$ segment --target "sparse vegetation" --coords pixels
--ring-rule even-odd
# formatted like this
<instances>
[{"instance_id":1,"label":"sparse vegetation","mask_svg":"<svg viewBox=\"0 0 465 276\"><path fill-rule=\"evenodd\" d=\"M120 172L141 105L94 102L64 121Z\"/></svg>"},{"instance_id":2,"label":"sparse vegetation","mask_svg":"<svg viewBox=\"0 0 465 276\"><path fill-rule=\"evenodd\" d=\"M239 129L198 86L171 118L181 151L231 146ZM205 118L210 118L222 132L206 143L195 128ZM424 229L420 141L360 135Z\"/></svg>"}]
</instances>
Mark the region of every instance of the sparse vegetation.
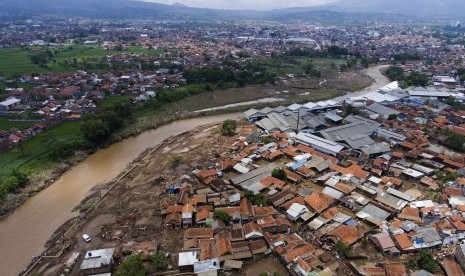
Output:
<instances>
[{"instance_id":1,"label":"sparse vegetation","mask_svg":"<svg viewBox=\"0 0 465 276\"><path fill-rule=\"evenodd\" d=\"M175 168L180 164L182 160L182 156L178 155L173 155L169 158L168 162L169 166L173 168Z\"/></svg>"},{"instance_id":2,"label":"sparse vegetation","mask_svg":"<svg viewBox=\"0 0 465 276\"><path fill-rule=\"evenodd\" d=\"M340 241L338 241L334 246L335 249L340 256L345 258L346 257L348 256L350 249L350 247L342 242Z\"/></svg>"},{"instance_id":3,"label":"sparse vegetation","mask_svg":"<svg viewBox=\"0 0 465 276\"><path fill-rule=\"evenodd\" d=\"M155 254L154 254L150 257L150 261L153 265L155 269L155 270L159 271L160 270L164 270L168 268L169 264L169 258L165 252L164 251L160 251Z\"/></svg>"},{"instance_id":4,"label":"sparse vegetation","mask_svg":"<svg viewBox=\"0 0 465 276\"><path fill-rule=\"evenodd\" d=\"M221 132L223 135L227 135L229 136L234 134L237 127L237 124L235 120L225 120L222 124L221 128Z\"/></svg>"}]
</instances>

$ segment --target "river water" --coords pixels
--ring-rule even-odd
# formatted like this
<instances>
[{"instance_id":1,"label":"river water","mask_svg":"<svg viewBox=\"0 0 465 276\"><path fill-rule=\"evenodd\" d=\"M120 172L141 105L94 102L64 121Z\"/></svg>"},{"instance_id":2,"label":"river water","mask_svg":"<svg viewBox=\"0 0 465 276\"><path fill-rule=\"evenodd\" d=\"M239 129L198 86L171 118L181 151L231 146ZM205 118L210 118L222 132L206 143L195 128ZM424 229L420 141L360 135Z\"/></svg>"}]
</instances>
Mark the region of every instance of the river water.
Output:
<instances>
[{"instance_id":1,"label":"river water","mask_svg":"<svg viewBox=\"0 0 465 276\"><path fill-rule=\"evenodd\" d=\"M87 158L62 175L55 183L29 199L11 215L0 222L0 276L16 275L25 268L33 256L38 255L43 251L45 243L55 230L68 220L78 215L71 211L88 193L94 186L113 179L132 161L146 149L157 145L170 136L174 136L206 124L220 122L226 119L241 117L242 113L235 113L178 121L143 133L137 136L112 145L91 155Z\"/></svg>"},{"instance_id":2,"label":"river water","mask_svg":"<svg viewBox=\"0 0 465 276\"><path fill-rule=\"evenodd\" d=\"M157 145L170 136L174 136L206 124L220 122L226 119L239 118L243 113L233 113L179 121L166 125L154 130L147 131L137 136L112 145L106 149L100 150L83 161L61 176L55 183L29 199L11 215L0 222L0 276L17 275L29 263L33 256L39 255L43 251L45 243L55 230L68 220L78 215L70 211L88 194L91 189L97 185L113 179L132 161L146 149ZM364 72L375 80L372 86L359 92L352 93L348 96L358 96L377 89L389 83L386 77L380 74L379 70L382 66L370 67ZM344 96L336 100L342 100L348 97Z\"/></svg>"}]
</instances>

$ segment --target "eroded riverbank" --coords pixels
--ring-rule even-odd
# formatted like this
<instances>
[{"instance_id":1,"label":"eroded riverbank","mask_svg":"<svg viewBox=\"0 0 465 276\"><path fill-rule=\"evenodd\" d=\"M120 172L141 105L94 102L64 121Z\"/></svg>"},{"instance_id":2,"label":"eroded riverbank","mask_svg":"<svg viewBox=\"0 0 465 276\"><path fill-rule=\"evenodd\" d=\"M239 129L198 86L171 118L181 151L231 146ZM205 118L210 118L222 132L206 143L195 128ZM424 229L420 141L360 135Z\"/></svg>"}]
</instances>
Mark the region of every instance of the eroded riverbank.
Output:
<instances>
[{"instance_id":1,"label":"eroded riverbank","mask_svg":"<svg viewBox=\"0 0 465 276\"><path fill-rule=\"evenodd\" d=\"M112 145L93 154L64 174L52 185L30 198L10 216L0 222L0 265L3 275L17 275L27 264L33 256L40 254L46 241L59 226L78 214L71 211L88 193L93 186L112 180L132 161L147 148L155 146L167 138L193 129L198 126L222 121L226 119L239 117L241 113L234 113L179 121L143 133L137 136Z\"/></svg>"},{"instance_id":2,"label":"eroded riverbank","mask_svg":"<svg viewBox=\"0 0 465 276\"><path fill-rule=\"evenodd\" d=\"M11 216L0 222L0 243L2 247L0 254L0 266L2 270L2 275L15 275L22 270L34 255L40 254L46 241L55 230L66 221L77 215L70 211L83 199L94 186L111 180L115 177L146 148L155 146L167 138L193 129L198 126L222 121L226 119L239 117L242 113L233 113L179 121L144 132L137 136L115 144L92 155L65 173L52 185L28 200L24 205L16 210ZM389 83L387 79L376 78L376 74L381 75L378 66L368 69L367 74L377 81L370 88L356 93L360 95L381 87ZM347 96L355 95L354 92Z\"/></svg>"}]
</instances>

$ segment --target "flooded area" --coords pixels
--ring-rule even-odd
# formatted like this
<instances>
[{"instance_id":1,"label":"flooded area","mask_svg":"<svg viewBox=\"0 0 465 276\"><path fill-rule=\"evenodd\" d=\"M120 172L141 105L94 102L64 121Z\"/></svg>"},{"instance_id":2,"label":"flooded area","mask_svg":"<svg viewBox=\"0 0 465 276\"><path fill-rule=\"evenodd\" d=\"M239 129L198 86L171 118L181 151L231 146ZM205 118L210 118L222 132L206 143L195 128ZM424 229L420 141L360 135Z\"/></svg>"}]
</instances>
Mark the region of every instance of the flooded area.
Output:
<instances>
[{"instance_id":1,"label":"flooded area","mask_svg":"<svg viewBox=\"0 0 465 276\"><path fill-rule=\"evenodd\" d=\"M149 147L156 146L169 137L178 135L202 125L220 122L226 119L232 119L241 117L243 113L233 113L178 121L161 127L155 130L147 131L137 136L115 144L92 155L61 176L55 183L28 200L25 204L16 210L12 215L0 222L0 274L5 276L16 275L29 263L33 256L38 255L43 251L45 243L55 230L68 220L78 215L71 210L86 196L93 187L113 179L126 168L128 164ZM245 270L246 275L258 275L263 272L277 272L281 275L287 275L287 270L273 257L269 257L248 265ZM371 87L360 92L352 93L351 96L363 94L386 85L390 82L378 71L382 66L377 66L364 71L376 81ZM90 233L93 229L87 229ZM103 216L102 220L108 219Z\"/></svg>"},{"instance_id":2,"label":"flooded area","mask_svg":"<svg viewBox=\"0 0 465 276\"><path fill-rule=\"evenodd\" d=\"M286 268L280 263L276 257L272 256L268 256L268 257L250 264L245 267L244 271L246 276L256 276L261 274L262 273L267 272L271 275L282 275L280 276L288 275L288 272Z\"/></svg>"},{"instance_id":3,"label":"flooded area","mask_svg":"<svg viewBox=\"0 0 465 276\"><path fill-rule=\"evenodd\" d=\"M43 251L45 243L55 230L68 220L78 215L71 211L88 193L91 189L97 185L113 179L132 161L147 148L155 146L159 144L168 137L178 135L202 125L219 122L227 119L240 117L241 113L235 113L178 121L161 127L155 130L147 131L137 136L115 144L92 155L61 176L55 183L28 200L25 204L16 210L12 215L0 222L0 266L1 276L17 275L29 263L33 256L38 255Z\"/></svg>"}]
</instances>

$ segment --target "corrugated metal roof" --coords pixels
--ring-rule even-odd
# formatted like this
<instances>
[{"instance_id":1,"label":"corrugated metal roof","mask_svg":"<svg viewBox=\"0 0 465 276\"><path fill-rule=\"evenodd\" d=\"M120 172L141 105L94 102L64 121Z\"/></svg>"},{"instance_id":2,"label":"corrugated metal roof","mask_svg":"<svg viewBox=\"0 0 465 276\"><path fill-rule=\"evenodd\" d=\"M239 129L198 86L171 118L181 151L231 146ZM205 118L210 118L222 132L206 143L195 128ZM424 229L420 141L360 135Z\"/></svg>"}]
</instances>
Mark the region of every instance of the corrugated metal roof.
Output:
<instances>
[{"instance_id":1,"label":"corrugated metal roof","mask_svg":"<svg viewBox=\"0 0 465 276\"><path fill-rule=\"evenodd\" d=\"M345 194L341 192L328 186L327 186L323 189L322 193L332 197L336 199L339 199L343 197L344 195Z\"/></svg>"},{"instance_id":2,"label":"corrugated metal roof","mask_svg":"<svg viewBox=\"0 0 465 276\"><path fill-rule=\"evenodd\" d=\"M357 213L356 212L356 216L362 219L366 219L376 224L382 223L384 221L388 218L390 214L384 210L372 204L367 204L362 210Z\"/></svg>"},{"instance_id":3,"label":"corrugated metal roof","mask_svg":"<svg viewBox=\"0 0 465 276\"><path fill-rule=\"evenodd\" d=\"M374 133L381 125L373 121L372 122L374 123L359 122L355 122L336 127L330 128L320 131L321 135L325 138L334 141L343 141L350 138L355 136L366 135L370 135Z\"/></svg>"},{"instance_id":4,"label":"corrugated metal roof","mask_svg":"<svg viewBox=\"0 0 465 276\"><path fill-rule=\"evenodd\" d=\"M340 152L344 147L341 145L333 141L322 138L311 134L301 132L296 135L295 139L303 144L314 146L325 149L331 152L336 153Z\"/></svg>"}]
</instances>

